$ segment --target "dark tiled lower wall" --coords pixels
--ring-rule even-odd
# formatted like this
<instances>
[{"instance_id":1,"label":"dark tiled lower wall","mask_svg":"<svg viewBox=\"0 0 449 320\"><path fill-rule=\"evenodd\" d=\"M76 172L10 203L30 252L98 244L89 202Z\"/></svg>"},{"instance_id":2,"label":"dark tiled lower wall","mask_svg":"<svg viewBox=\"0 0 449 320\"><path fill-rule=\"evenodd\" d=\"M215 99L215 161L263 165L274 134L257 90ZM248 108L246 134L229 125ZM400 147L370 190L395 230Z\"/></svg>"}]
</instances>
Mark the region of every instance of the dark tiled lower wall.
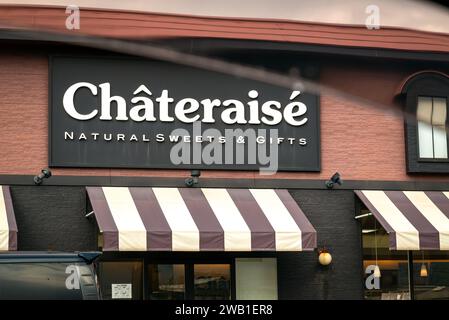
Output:
<instances>
[{"instance_id":1,"label":"dark tiled lower wall","mask_svg":"<svg viewBox=\"0 0 449 320\"><path fill-rule=\"evenodd\" d=\"M318 239L318 246L326 246L331 252L333 260L330 266L326 267L319 266L317 252L287 253L279 253L278 258L278 283L280 299L363 299L361 232L359 224L354 218L355 214L355 197L353 191L339 190L290 190L291 195L298 203L317 231Z\"/></svg>"},{"instance_id":2,"label":"dark tiled lower wall","mask_svg":"<svg viewBox=\"0 0 449 320\"><path fill-rule=\"evenodd\" d=\"M94 220L85 218L86 210L86 193L85 188L80 187L34 186L11 186L11 191L18 229L18 249L22 251L31 250L83 251L84 250L96 250L96 226Z\"/></svg>"}]
</instances>

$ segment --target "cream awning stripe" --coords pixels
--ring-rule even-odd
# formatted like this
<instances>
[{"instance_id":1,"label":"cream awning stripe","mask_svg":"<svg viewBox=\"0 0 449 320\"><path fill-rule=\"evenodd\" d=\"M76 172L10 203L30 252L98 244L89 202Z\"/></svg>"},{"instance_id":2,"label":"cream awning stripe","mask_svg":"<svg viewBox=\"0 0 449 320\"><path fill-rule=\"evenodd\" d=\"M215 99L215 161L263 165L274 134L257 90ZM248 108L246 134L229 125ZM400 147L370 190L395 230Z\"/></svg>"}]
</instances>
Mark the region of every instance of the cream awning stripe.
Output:
<instances>
[{"instance_id":1,"label":"cream awning stripe","mask_svg":"<svg viewBox=\"0 0 449 320\"><path fill-rule=\"evenodd\" d=\"M145 251L147 248L146 229L139 214L128 188L124 187L103 187L103 191L111 213L113 217L114 221L117 226L119 234L119 251Z\"/></svg>"},{"instance_id":2,"label":"cream awning stripe","mask_svg":"<svg viewBox=\"0 0 449 320\"><path fill-rule=\"evenodd\" d=\"M8 251L9 247L9 226L7 218L5 203L5 201L3 193L3 185L0 194L0 251Z\"/></svg>"},{"instance_id":3,"label":"cream awning stripe","mask_svg":"<svg viewBox=\"0 0 449 320\"><path fill-rule=\"evenodd\" d=\"M0 251L17 250L17 234L18 230L15 218L9 186L0 186Z\"/></svg>"},{"instance_id":4,"label":"cream awning stripe","mask_svg":"<svg viewBox=\"0 0 449 320\"><path fill-rule=\"evenodd\" d=\"M182 197L178 189L176 188L152 188L152 189L172 231L172 245L173 251L199 251L200 246L199 237L199 231Z\"/></svg>"},{"instance_id":5,"label":"cream awning stripe","mask_svg":"<svg viewBox=\"0 0 449 320\"><path fill-rule=\"evenodd\" d=\"M254 197L275 231L276 245L276 251L302 251L302 237L300 229L283 203L274 190L270 189L249 189Z\"/></svg>"},{"instance_id":6,"label":"cream awning stripe","mask_svg":"<svg viewBox=\"0 0 449 320\"><path fill-rule=\"evenodd\" d=\"M224 235L225 251L251 251L251 232L234 202L226 189L222 189L202 188L202 191L224 231Z\"/></svg>"}]
</instances>

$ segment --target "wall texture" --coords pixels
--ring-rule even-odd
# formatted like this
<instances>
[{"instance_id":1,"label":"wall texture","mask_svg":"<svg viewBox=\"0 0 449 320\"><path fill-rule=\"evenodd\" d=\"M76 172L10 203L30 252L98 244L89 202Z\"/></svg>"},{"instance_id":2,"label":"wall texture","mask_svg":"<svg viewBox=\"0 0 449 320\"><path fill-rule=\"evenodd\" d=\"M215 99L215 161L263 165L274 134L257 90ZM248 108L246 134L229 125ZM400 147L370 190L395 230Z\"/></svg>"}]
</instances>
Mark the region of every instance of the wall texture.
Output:
<instances>
[{"instance_id":1,"label":"wall texture","mask_svg":"<svg viewBox=\"0 0 449 320\"><path fill-rule=\"evenodd\" d=\"M73 251L96 250L97 233L95 221L85 218L86 210L86 193L85 188L79 187L56 187L42 186L38 187L26 186L13 186L11 189L12 198L18 229L18 250L23 251L43 250L66 251Z\"/></svg>"},{"instance_id":2,"label":"wall texture","mask_svg":"<svg viewBox=\"0 0 449 320\"><path fill-rule=\"evenodd\" d=\"M332 264L325 268L318 263L318 257L316 252L300 253L279 253L278 258L278 282L280 299L363 299L363 277L361 231L359 223L354 219L355 213L355 194L351 191L341 191L337 190L329 191L289 190L293 197L298 203L317 231L318 241L318 248L326 247L333 256Z\"/></svg>"},{"instance_id":3,"label":"wall texture","mask_svg":"<svg viewBox=\"0 0 449 320\"><path fill-rule=\"evenodd\" d=\"M405 163L404 127L402 114L394 102L395 94L402 81L408 76L419 70L431 67L408 63L374 61L348 61L335 58L331 59L319 59L321 65L321 83L351 93L360 95L384 105L385 109L377 109L327 94L321 95L321 143L322 169L321 173L281 172L267 178L290 179L328 179L335 171L339 171L346 180L394 180L398 181L425 180L447 180L448 175L407 175ZM64 50L67 54L69 49L65 48L9 46L0 53L0 139L4 142L0 151L0 174L36 174L48 164L48 54ZM121 176L184 177L190 174L186 171L170 170L96 169L63 169L53 168L53 175L96 176ZM234 178L236 173L223 171L204 171L201 177L218 178ZM241 171L238 178L255 179L267 179L256 172L247 172Z\"/></svg>"}]
</instances>

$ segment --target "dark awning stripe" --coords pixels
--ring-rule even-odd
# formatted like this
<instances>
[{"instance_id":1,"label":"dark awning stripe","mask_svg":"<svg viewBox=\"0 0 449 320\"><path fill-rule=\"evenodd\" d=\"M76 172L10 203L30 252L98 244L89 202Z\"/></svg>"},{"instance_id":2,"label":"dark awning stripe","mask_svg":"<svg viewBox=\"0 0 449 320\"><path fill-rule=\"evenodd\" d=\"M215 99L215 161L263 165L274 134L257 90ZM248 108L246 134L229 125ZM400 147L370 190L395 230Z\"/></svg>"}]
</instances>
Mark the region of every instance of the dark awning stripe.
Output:
<instances>
[{"instance_id":1,"label":"dark awning stripe","mask_svg":"<svg viewBox=\"0 0 449 320\"><path fill-rule=\"evenodd\" d=\"M179 190L200 232L200 251L225 251L224 238L224 232L221 226L207 200L202 192L200 188L180 188Z\"/></svg>"},{"instance_id":2,"label":"dark awning stripe","mask_svg":"<svg viewBox=\"0 0 449 320\"><path fill-rule=\"evenodd\" d=\"M111 213L103 191L101 187L88 187L87 190L90 201L95 214L100 231L103 233L103 251L119 251L119 240L118 229L115 223ZM100 212L102 214L96 214Z\"/></svg>"},{"instance_id":3,"label":"dark awning stripe","mask_svg":"<svg viewBox=\"0 0 449 320\"><path fill-rule=\"evenodd\" d=\"M147 231L147 248L152 251L172 251L172 236L170 227L154 194L151 188L129 188L132 197L141 217Z\"/></svg>"},{"instance_id":4,"label":"dark awning stripe","mask_svg":"<svg viewBox=\"0 0 449 320\"><path fill-rule=\"evenodd\" d=\"M228 192L242 215L243 218L251 230L251 246L253 251L266 250L274 251L276 249L275 232L271 225L249 190L235 189L228 189Z\"/></svg>"},{"instance_id":5,"label":"dark awning stripe","mask_svg":"<svg viewBox=\"0 0 449 320\"><path fill-rule=\"evenodd\" d=\"M441 211L449 220L449 199L443 192L431 191L426 191L425 193L431 200Z\"/></svg>"}]
</instances>

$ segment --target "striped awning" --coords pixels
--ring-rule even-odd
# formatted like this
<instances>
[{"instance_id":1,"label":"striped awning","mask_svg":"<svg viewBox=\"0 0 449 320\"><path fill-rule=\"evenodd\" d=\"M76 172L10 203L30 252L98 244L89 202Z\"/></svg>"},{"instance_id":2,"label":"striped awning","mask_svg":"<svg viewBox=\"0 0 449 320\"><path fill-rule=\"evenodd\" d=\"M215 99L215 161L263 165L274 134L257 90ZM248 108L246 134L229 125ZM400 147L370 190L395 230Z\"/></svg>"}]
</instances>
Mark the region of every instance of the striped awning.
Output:
<instances>
[{"instance_id":1,"label":"striped awning","mask_svg":"<svg viewBox=\"0 0 449 320\"><path fill-rule=\"evenodd\" d=\"M18 231L15 218L9 186L0 186L0 251L12 251L17 250L17 231Z\"/></svg>"},{"instance_id":2,"label":"striped awning","mask_svg":"<svg viewBox=\"0 0 449 320\"><path fill-rule=\"evenodd\" d=\"M175 188L86 187L94 211L99 228L103 235L103 250L108 251L294 251L311 250L316 247L316 232L296 202L286 190L258 189Z\"/></svg>"},{"instance_id":3,"label":"striped awning","mask_svg":"<svg viewBox=\"0 0 449 320\"><path fill-rule=\"evenodd\" d=\"M384 191L362 190L360 191L355 191L357 195L372 213L389 235L390 245L390 250L449 250L449 192L429 191Z\"/></svg>"}]
</instances>

